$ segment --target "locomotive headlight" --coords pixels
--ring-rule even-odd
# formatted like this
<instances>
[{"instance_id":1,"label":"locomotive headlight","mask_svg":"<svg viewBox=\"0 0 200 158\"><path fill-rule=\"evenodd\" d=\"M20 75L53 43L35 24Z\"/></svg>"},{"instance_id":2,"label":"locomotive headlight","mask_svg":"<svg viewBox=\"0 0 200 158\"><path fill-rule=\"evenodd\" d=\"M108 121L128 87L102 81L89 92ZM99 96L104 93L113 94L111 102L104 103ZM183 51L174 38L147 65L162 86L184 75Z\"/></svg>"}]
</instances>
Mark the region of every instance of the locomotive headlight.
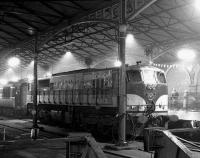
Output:
<instances>
[{"instance_id":1,"label":"locomotive headlight","mask_svg":"<svg viewBox=\"0 0 200 158\"><path fill-rule=\"evenodd\" d=\"M153 100L155 96L155 94L151 92L147 93L147 96L148 100Z\"/></svg>"},{"instance_id":2,"label":"locomotive headlight","mask_svg":"<svg viewBox=\"0 0 200 158\"><path fill-rule=\"evenodd\" d=\"M147 90L155 90L156 85L152 84L147 84L146 87Z\"/></svg>"}]
</instances>

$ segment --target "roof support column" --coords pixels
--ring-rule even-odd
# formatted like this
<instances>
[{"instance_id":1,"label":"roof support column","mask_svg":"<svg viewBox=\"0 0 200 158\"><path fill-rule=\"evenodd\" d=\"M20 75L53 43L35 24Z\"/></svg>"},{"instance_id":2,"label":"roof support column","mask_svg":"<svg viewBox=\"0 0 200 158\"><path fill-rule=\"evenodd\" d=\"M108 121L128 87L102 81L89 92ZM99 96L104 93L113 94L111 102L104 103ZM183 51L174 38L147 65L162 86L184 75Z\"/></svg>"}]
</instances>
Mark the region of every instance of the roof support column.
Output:
<instances>
[{"instance_id":1,"label":"roof support column","mask_svg":"<svg viewBox=\"0 0 200 158\"><path fill-rule=\"evenodd\" d=\"M119 145L123 145L126 144L126 130L125 132L126 126L126 85L125 78L126 74L125 61L125 46L126 28L126 20L125 16L126 12L126 5L125 0L121 0L121 13L119 31L120 40L119 51L119 60L120 60L122 64L120 68L119 77L119 114L119 129L118 133L119 137Z\"/></svg>"},{"instance_id":2,"label":"roof support column","mask_svg":"<svg viewBox=\"0 0 200 158\"><path fill-rule=\"evenodd\" d=\"M39 128L37 123L38 119L37 120L38 116L38 112L37 97L37 82L38 78L37 74L37 70L38 54L38 37L36 32L35 36L34 51L34 75L33 73L34 77L34 81L33 96L33 105L34 109L33 112L34 110L33 115L33 128L31 132L31 136L33 139L37 139L38 134L39 132Z\"/></svg>"}]
</instances>

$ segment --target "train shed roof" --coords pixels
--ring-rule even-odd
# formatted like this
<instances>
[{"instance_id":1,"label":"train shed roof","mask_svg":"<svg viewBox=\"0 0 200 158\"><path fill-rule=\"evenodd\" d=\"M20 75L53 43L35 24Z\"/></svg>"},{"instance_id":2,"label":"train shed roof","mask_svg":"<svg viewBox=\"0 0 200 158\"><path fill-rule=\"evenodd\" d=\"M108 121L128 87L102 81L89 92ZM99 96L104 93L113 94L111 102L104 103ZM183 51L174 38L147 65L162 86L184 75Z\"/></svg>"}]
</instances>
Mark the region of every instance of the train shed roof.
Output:
<instances>
[{"instance_id":1,"label":"train shed roof","mask_svg":"<svg viewBox=\"0 0 200 158\"><path fill-rule=\"evenodd\" d=\"M39 56L39 66L47 67L56 62L64 55L66 51L71 51L79 61L83 62L87 65L93 65L93 67L110 62L109 58L117 59L119 38L118 33L118 20L120 15L119 10L120 0L43 0L39 1L23 0L9 0L0 2L0 15L1 19L0 28L0 71L4 71L8 69L6 62L9 57L15 55L21 59L22 68L25 68L33 60L34 54L34 49L35 37L37 33ZM142 60L148 61L147 54L151 53L155 63L173 63L177 61L176 52L179 48L185 47L194 49L198 52L200 48L200 28L200 12L195 8L194 1L180 0L126 0L127 4L126 10L127 16L127 32L134 33L135 44L132 49L127 48L127 61Z\"/></svg>"}]
</instances>

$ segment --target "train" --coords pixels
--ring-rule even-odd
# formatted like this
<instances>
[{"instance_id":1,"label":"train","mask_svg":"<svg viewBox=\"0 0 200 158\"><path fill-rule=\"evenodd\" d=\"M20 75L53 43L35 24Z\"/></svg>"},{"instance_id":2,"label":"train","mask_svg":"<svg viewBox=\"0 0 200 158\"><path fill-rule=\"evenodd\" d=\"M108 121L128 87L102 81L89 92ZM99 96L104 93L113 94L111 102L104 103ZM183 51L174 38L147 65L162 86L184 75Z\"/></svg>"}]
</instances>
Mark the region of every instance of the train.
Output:
<instances>
[{"instance_id":1,"label":"train","mask_svg":"<svg viewBox=\"0 0 200 158\"><path fill-rule=\"evenodd\" d=\"M99 131L95 133L107 134L111 132L116 133L118 124L120 117L118 113L119 101L119 68L114 67L110 68L99 69L93 68L83 69L53 74L50 78L38 79L38 96L37 94L38 119L43 123L51 123L60 124L66 127L71 127L83 130ZM160 126L164 127L171 117L168 116L168 93L167 84L164 71L154 66L138 64L134 65L126 66L126 103L126 120L126 131L128 135L137 135L141 133L143 128L154 126ZM0 106L4 109L9 107L15 111L20 110L25 111L30 114L33 110L33 85L24 80L16 83L11 83L1 89L0 94L1 92Z\"/></svg>"}]
</instances>

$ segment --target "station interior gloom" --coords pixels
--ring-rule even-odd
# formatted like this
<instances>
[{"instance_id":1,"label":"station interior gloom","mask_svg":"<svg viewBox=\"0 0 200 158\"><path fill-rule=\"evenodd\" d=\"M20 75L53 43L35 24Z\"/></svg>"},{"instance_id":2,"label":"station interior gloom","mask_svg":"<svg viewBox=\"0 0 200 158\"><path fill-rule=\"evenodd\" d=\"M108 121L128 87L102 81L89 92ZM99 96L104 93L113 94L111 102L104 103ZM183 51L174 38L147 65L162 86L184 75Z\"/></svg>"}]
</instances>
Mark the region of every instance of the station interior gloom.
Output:
<instances>
[{"instance_id":1,"label":"station interior gloom","mask_svg":"<svg viewBox=\"0 0 200 158\"><path fill-rule=\"evenodd\" d=\"M2 158L128 158L200 158L200 0L9 0L0 2L0 154Z\"/></svg>"}]
</instances>

